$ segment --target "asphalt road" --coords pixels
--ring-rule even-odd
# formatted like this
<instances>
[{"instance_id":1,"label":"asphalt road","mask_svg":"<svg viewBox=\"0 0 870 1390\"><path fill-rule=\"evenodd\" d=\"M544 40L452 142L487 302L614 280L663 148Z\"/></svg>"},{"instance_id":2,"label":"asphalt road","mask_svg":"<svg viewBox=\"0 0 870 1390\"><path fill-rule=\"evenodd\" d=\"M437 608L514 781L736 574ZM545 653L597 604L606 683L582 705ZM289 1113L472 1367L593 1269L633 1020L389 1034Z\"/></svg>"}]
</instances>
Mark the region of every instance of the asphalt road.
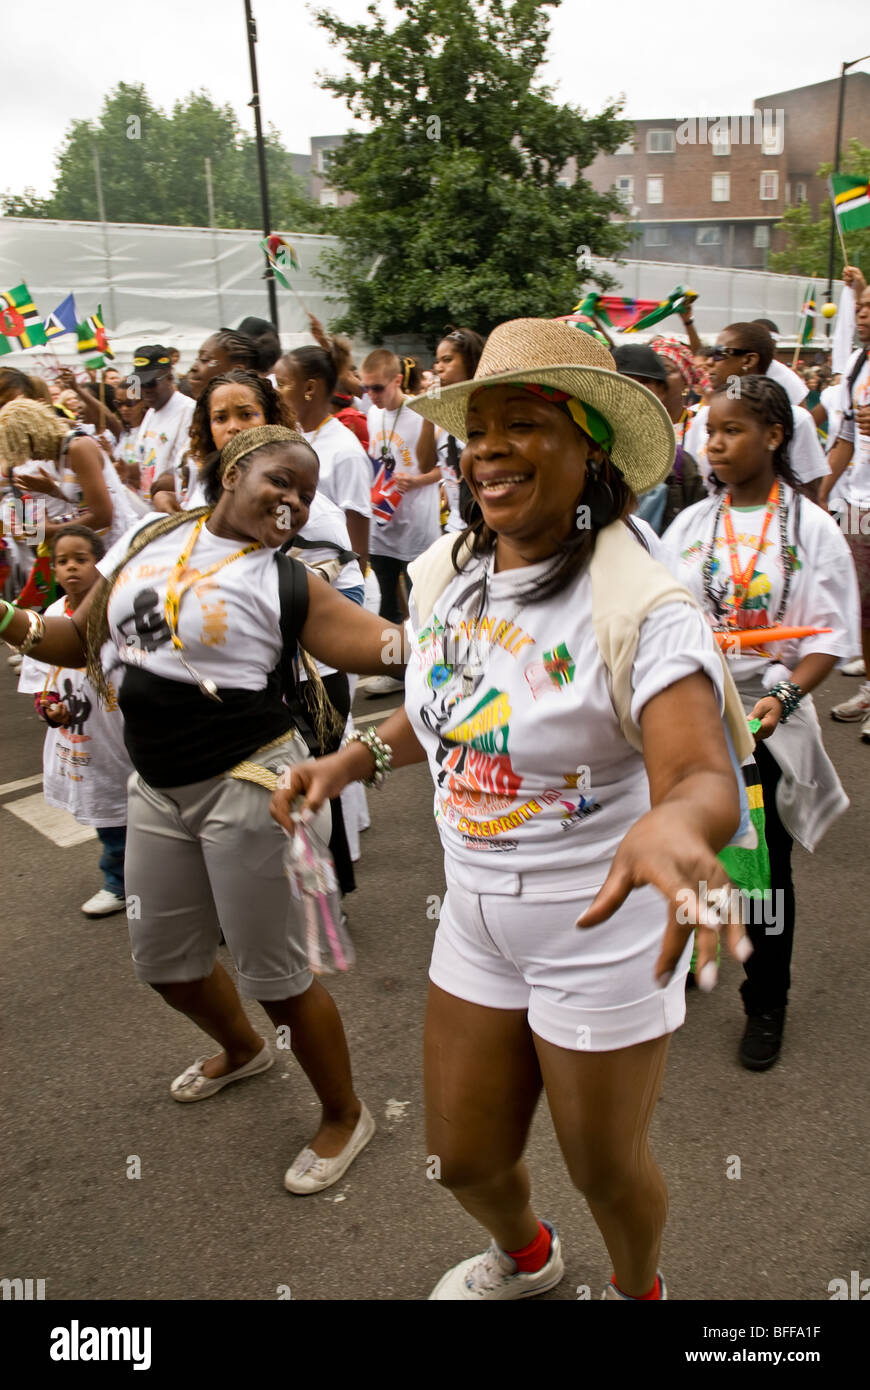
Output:
<instances>
[{"instance_id":1,"label":"asphalt road","mask_svg":"<svg viewBox=\"0 0 870 1390\"><path fill-rule=\"evenodd\" d=\"M124 917L88 922L78 907L99 885L96 841L61 849L7 810L39 786L9 790L8 783L39 776L42 729L3 658L0 662L0 814L3 888L0 939L3 998L0 1277L45 1278L48 1299L276 1299L282 1287L301 1300L423 1300L446 1268L488 1244L475 1225L428 1176L421 1107L421 1029L428 957L434 926L427 900L445 890L426 769L403 770L369 798L373 826L363 837L357 889L348 906L359 963L331 986L343 1014L358 1087L379 1123L377 1137L338 1186L316 1197L292 1198L282 1187L283 1171L311 1132L316 1107L307 1083L287 1051L270 1071L196 1105L180 1106L168 1094L170 1080L209 1046L193 1026L132 978ZM728 959L713 996L690 995L687 1022L677 1035L652 1133L654 1150L669 1184L671 1205L662 1261L674 1299L827 1300L832 1279L869 1276L867 1167L868 959L863 947L869 885L870 746L860 743L857 726L835 725L826 712L858 686L835 672L817 697L826 741L853 804L813 857L795 850L798 924L785 1049L779 1064L760 1076L740 1069L735 1055L742 1028L738 966ZM567 1276L549 1299L575 1299L584 1286L596 1297L611 1272L607 1254L582 1198L569 1183L544 1106L536 1118L529 1154L538 1211L557 1224L565 1249ZM356 707L369 715L391 703L359 699ZM127 1177L132 1156L141 1159L141 1178ZM250 1011L262 1031L268 1023L255 1004Z\"/></svg>"}]
</instances>

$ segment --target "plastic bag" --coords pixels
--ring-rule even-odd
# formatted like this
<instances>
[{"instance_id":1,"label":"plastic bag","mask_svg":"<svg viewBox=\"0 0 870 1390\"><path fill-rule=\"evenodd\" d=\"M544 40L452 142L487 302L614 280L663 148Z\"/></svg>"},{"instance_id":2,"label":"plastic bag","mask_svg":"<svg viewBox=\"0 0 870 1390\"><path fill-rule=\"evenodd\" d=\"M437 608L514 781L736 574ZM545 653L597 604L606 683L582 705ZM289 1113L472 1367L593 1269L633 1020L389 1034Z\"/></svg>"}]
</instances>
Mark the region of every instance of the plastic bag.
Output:
<instances>
[{"instance_id":1,"label":"plastic bag","mask_svg":"<svg viewBox=\"0 0 870 1390\"><path fill-rule=\"evenodd\" d=\"M294 817L295 832L287 837L284 859L285 871L294 899L301 904L306 926L306 948L310 967L315 976L347 970L355 961L354 948L343 922L343 915L334 868L328 849L300 820Z\"/></svg>"}]
</instances>

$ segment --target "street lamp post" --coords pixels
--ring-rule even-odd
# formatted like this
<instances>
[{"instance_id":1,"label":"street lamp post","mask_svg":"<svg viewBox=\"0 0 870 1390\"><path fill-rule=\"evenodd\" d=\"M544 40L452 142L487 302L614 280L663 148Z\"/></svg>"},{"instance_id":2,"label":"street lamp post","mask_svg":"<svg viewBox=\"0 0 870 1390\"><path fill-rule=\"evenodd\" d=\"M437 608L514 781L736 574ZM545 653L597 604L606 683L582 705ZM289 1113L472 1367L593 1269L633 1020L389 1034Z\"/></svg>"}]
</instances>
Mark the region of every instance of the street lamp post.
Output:
<instances>
[{"instance_id":1,"label":"street lamp post","mask_svg":"<svg viewBox=\"0 0 870 1390\"><path fill-rule=\"evenodd\" d=\"M271 233L271 227L266 160L262 126L255 48L257 40L256 27L252 12L250 0L245 0L245 10L252 88L252 99L250 104L254 112L264 238L268 238ZM269 300L270 318L277 332L279 326L277 300L274 276L267 256L265 275Z\"/></svg>"}]
</instances>

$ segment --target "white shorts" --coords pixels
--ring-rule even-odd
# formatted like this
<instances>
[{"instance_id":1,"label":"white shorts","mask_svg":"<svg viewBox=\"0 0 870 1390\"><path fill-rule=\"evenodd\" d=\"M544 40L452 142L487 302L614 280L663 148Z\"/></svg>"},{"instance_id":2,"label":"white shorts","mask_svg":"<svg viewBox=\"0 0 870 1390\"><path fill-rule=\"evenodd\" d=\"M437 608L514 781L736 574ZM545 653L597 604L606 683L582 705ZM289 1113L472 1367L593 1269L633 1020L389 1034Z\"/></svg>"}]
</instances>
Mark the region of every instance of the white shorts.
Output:
<instances>
[{"instance_id":1,"label":"white shorts","mask_svg":"<svg viewBox=\"0 0 870 1390\"><path fill-rule=\"evenodd\" d=\"M661 990L653 977L667 922L667 906L661 894L652 887L637 888L609 920L595 928L577 929L573 923L590 906L610 865L530 873L472 869L448 858L445 865L448 887L434 943L429 977L436 986L461 999L490 1008L527 1010L530 1029L546 1041L569 1050L612 1051L672 1033L685 1019L685 979L691 959L692 937L688 941L669 985Z\"/></svg>"}]
</instances>

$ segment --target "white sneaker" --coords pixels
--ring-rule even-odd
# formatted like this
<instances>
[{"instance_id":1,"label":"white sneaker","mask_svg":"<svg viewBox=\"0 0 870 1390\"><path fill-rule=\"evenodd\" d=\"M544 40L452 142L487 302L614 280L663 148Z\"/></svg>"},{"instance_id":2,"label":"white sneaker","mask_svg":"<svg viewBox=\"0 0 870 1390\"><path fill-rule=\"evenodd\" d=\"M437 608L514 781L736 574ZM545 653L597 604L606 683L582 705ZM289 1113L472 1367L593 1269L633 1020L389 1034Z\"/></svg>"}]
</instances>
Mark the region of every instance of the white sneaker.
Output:
<instances>
[{"instance_id":1,"label":"white sneaker","mask_svg":"<svg viewBox=\"0 0 870 1390\"><path fill-rule=\"evenodd\" d=\"M518 1271L515 1262L494 1241L483 1255L472 1257L456 1265L444 1275L429 1296L429 1301L466 1300L511 1300L532 1297L554 1288L563 1277L564 1267L558 1235L549 1223L544 1223L551 1234L552 1239L548 1261L540 1270L533 1272Z\"/></svg>"},{"instance_id":2,"label":"white sneaker","mask_svg":"<svg viewBox=\"0 0 870 1390\"><path fill-rule=\"evenodd\" d=\"M287 1190L298 1195L308 1195L322 1190L338 1182L365 1146L369 1143L377 1127L367 1107L363 1102L360 1116L355 1129L344 1149L336 1157L326 1158L317 1155L313 1149L306 1147L301 1151L285 1174L284 1185Z\"/></svg>"},{"instance_id":3,"label":"white sneaker","mask_svg":"<svg viewBox=\"0 0 870 1390\"><path fill-rule=\"evenodd\" d=\"M845 676L856 677L866 675L866 669L863 657L857 657L840 667L840 673Z\"/></svg>"},{"instance_id":4,"label":"white sneaker","mask_svg":"<svg viewBox=\"0 0 870 1390\"><path fill-rule=\"evenodd\" d=\"M832 718L841 722L859 722L870 718L870 682L865 682L854 697L832 708L831 713Z\"/></svg>"},{"instance_id":5,"label":"white sneaker","mask_svg":"<svg viewBox=\"0 0 870 1390\"><path fill-rule=\"evenodd\" d=\"M603 1291L601 1297L601 1301L646 1301L632 1298L620 1292L611 1281ZM663 1276L659 1270L657 1276L660 1281L661 1289L661 1301L668 1301L668 1296L667 1287Z\"/></svg>"},{"instance_id":6,"label":"white sneaker","mask_svg":"<svg viewBox=\"0 0 870 1390\"><path fill-rule=\"evenodd\" d=\"M8 658L8 665L15 670L19 670L22 664L23 658L21 654L17 652L13 652Z\"/></svg>"},{"instance_id":7,"label":"white sneaker","mask_svg":"<svg viewBox=\"0 0 870 1390\"><path fill-rule=\"evenodd\" d=\"M372 698L376 696L397 692L404 690L404 682L385 675L371 678L366 682L366 698Z\"/></svg>"},{"instance_id":8,"label":"white sneaker","mask_svg":"<svg viewBox=\"0 0 870 1390\"><path fill-rule=\"evenodd\" d=\"M96 918L111 915L126 910L126 898L118 896L106 889L102 889L81 906L81 910L85 916Z\"/></svg>"}]
</instances>

